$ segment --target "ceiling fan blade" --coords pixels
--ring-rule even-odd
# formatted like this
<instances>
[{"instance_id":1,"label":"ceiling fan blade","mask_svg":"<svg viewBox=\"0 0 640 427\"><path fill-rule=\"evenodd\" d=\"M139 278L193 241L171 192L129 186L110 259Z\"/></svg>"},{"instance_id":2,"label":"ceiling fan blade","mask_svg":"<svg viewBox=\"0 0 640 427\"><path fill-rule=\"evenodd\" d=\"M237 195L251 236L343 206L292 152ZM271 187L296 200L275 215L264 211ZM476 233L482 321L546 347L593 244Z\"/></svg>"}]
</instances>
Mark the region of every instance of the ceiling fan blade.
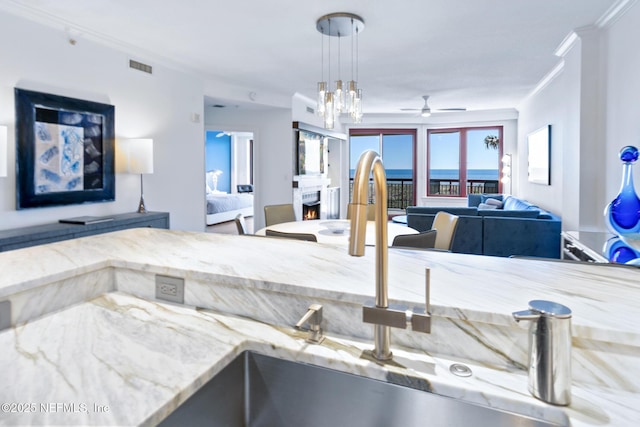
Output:
<instances>
[{"instance_id":1,"label":"ceiling fan blade","mask_svg":"<svg viewBox=\"0 0 640 427\"><path fill-rule=\"evenodd\" d=\"M422 97L424 101L424 105L421 109L419 108L401 108L400 111L409 112L417 112L426 117L432 113L443 112L457 112L466 111L466 108L462 107L443 108L437 109L433 109L429 107L428 102L430 95L423 95Z\"/></svg>"},{"instance_id":2,"label":"ceiling fan blade","mask_svg":"<svg viewBox=\"0 0 640 427\"><path fill-rule=\"evenodd\" d=\"M455 107L453 108L446 108L436 109L433 111L446 112L451 112L466 111L466 108L462 107Z\"/></svg>"}]
</instances>

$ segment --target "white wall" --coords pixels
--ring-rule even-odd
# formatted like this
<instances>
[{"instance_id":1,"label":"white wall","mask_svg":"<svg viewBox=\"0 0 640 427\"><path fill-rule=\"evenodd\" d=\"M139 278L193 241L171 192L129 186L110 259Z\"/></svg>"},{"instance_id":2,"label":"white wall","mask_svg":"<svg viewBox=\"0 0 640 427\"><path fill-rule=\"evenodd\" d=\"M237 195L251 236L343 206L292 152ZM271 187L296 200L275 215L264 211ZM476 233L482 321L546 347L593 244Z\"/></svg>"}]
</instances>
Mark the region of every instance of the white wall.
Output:
<instances>
[{"instance_id":1,"label":"white wall","mask_svg":"<svg viewBox=\"0 0 640 427\"><path fill-rule=\"evenodd\" d=\"M515 159L516 166L515 175L519 189L517 196L543 208L559 215L563 212L563 200L562 196L563 184L563 147L576 144L577 140L569 136L566 129L567 117L567 108L563 101L567 93L565 85L567 75L564 70L535 95L526 100L521 106L518 127L518 155ZM527 135L532 132L546 125L551 125L551 161L550 165L551 173L550 185L535 184L528 181L528 162ZM567 169L566 173L574 176ZM563 220L567 219L563 213Z\"/></svg>"},{"instance_id":2,"label":"white wall","mask_svg":"<svg viewBox=\"0 0 640 427\"><path fill-rule=\"evenodd\" d=\"M8 151L8 176L0 179L0 230L36 224L55 222L61 218L85 215L99 216L135 211L140 197L140 176L116 174L116 200L112 202L32 209L16 211L15 142L15 112L13 91L16 87L115 105L115 133L117 138L145 137L154 139L154 175L145 175L144 181L146 206L149 210L170 212L171 228L190 230L203 230L205 221L204 182L201 178L204 165L203 124L191 122L192 113L203 115L203 82L200 78L147 61L154 67L152 76L129 68L127 53L79 37L76 45L70 45L64 32L0 12L0 50L4 57L0 69L0 124L9 126ZM143 62L145 58L133 57Z\"/></svg>"},{"instance_id":3,"label":"white wall","mask_svg":"<svg viewBox=\"0 0 640 427\"><path fill-rule=\"evenodd\" d=\"M640 5L636 4L614 24L605 35L607 72L606 73L606 130L604 164L603 168L605 172L602 177L605 184L603 200L601 200L602 208L616 196L620 188L622 172L622 165L618 155L620 150L623 146L630 145L640 148L640 52L637 47L640 39ZM633 170L636 193L640 195L640 162L636 162Z\"/></svg>"},{"instance_id":4,"label":"white wall","mask_svg":"<svg viewBox=\"0 0 640 427\"><path fill-rule=\"evenodd\" d=\"M618 153L624 145L640 146L640 97L640 77L636 71L640 65L640 54L635 45L640 35L640 6L634 2L619 18L610 20L603 28L588 28L575 31L576 40L563 55L563 68L550 82L523 102L519 109L519 152L521 196L562 216L564 230L606 231L603 213L605 206L618 194L622 171ZM551 186L543 186L527 183L526 178L526 134L545 124L552 124L552 155ZM636 169L634 178L636 189L640 180Z\"/></svg>"}]
</instances>

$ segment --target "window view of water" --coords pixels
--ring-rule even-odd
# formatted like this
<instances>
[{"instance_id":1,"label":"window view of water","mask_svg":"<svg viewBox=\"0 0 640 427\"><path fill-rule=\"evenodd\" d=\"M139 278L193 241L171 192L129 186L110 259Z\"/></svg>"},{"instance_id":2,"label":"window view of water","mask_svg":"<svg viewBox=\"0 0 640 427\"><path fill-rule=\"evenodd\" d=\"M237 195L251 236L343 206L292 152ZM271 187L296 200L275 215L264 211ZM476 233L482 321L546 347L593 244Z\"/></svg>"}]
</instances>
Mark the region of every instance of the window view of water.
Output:
<instances>
[{"instance_id":1,"label":"window view of water","mask_svg":"<svg viewBox=\"0 0 640 427\"><path fill-rule=\"evenodd\" d=\"M494 193L499 191L499 150L485 145L485 138L489 135L501 135L499 128L481 128L463 129L430 132L428 157L427 184L428 195L463 197L467 194L478 193ZM350 139L350 179L353 180L356 166L362 152L372 149L381 155L386 173L388 192L388 208L393 209L403 209L416 203L414 175L415 134L395 130L391 133L378 132L374 130L360 130L361 134L351 134ZM466 168L466 179L462 180L460 167ZM371 183L370 202L374 201L373 187Z\"/></svg>"},{"instance_id":2,"label":"window view of water","mask_svg":"<svg viewBox=\"0 0 640 427\"><path fill-rule=\"evenodd\" d=\"M498 169L471 169L467 171L467 180L499 180L499 173ZM431 179L450 180L459 180L459 174L458 170L452 169L432 169L430 175ZM412 169L385 169L385 171L387 180L400 179L412 179L413 175ZM351 168L350 173L350 178L353 178L355 170Z\"/></svg>"},{"instance_id":3,"label":"window view of water","mask_svg":"<svg viewBox=\"0 0 640 427\"><path fill-rule=\"evenodd\" d=\"M406 132L382 133L374 131L364 131L363 135L351 135L350 140L350 179L352 185L356 166L361 154L367 150L373 150L381 155L385 169L387 181L387 203L389 209L402 209L415 204L415 196L413 178L413 172L415 135L414 131ZM374 197L372 184L370 184L370 202L373 202Z\"/></svg>"}]
</instances>

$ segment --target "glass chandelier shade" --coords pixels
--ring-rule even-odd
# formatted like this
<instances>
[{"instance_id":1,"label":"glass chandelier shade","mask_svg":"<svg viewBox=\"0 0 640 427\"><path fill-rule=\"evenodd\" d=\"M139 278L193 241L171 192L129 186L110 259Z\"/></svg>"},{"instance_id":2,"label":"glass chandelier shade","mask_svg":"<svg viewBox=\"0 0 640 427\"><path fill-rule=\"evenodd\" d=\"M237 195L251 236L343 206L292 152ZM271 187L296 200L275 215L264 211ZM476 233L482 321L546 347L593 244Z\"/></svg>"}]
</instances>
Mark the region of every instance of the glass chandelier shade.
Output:
<instances>
[{"instance_id":1,"label":"glass chandelier shade","mask_svg":"<svg viewBox=\"0 0 640 427\"><path fill-rule=\"evenodd\" d=\"M348 114L355 123L359 123L362 119L362 90L357 88L357 56L358 52L357 45L358 34L364 29L364 22L361 17L348 13L332 13L319 18L316 24L316 28L322 35L321 69L322 73L322 79L317 85L317 114L324 119L324 128L333 129L337 117L344 113ZM324 79L324 36L329 36L328 61L328 82L332 83L331 76L331 37L338 37L338 54L337 58L338 70L338 78L335 82L335 86L333 90ZM351 61L351 79L346 86L340 76L340 41L342 37L352 36ZM353 45L354 38L356 43L355 53Z\"/></svg>"},{"instance_id":2,"label":"glass chandelier shade","mask_svg":"<svg viewBox=\"0 0 640 427\"><path fill-rule=\"evenodd\" d=\"M335 99L335 109L336 113L340 113L344 110L345 106L345 100L344 96L342 80L337 80L336 82Z\"/></svg>"},{"instance_id":3,"label":"glass chandelier shade","mask_svg":"<svg viewBox=\"0 0 640 427\"><path fill-rule=\"evenodd\" d=\"M325 108L326 86L327 86L326 82L318 82L317 99L317 112L318 116L323 117L324 117L325 113Z\"/></svg>"}]
</instances>

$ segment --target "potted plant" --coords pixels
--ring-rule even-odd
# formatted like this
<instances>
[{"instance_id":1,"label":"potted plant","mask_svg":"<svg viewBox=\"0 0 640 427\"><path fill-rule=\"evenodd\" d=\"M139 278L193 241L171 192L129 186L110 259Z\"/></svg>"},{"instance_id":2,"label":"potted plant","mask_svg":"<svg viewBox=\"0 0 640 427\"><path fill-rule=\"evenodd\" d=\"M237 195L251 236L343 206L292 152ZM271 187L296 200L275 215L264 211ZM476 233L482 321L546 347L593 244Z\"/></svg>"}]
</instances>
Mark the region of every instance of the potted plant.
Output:
<instances>
[{"instance_id":1,"label":"potted plant","mask_svg":"<svg viewBox=\"0 0 640 427\"><path fill-rule=\"evenodd\" d=\"M492 135L487 135L484 140L485 146L488 150L490 148L494 149L498 149L499 145L499 140L498 136Z\"/></svg>"}]
</instances>

